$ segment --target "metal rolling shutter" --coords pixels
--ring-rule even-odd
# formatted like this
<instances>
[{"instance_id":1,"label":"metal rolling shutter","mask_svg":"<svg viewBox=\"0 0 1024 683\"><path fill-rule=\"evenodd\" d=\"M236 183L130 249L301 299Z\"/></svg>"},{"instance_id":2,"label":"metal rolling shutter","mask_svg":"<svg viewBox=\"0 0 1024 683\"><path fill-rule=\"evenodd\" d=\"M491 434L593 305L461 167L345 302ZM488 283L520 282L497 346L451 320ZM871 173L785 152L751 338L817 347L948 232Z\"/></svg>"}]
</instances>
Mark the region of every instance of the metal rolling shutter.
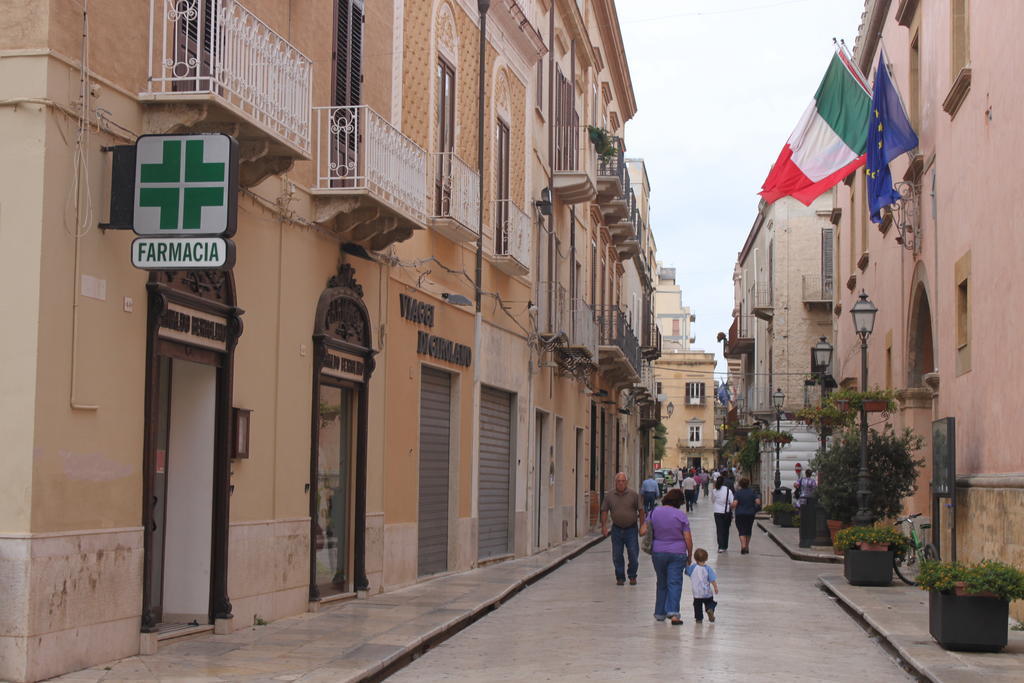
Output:
<instances>
[{"instance_id":1,"label":"metal rolling shutter","mask_svg":"<svg viewBox=\"0 0 1024 683\"><path fill-rule=\"evenodd\" d=\"M451 378L449 374L425 367L422 371L421 392L418 527L418 572L421 576L447 571L448 535L449 473L451 409L450 401Z\"/></svg>"},{"instance_id":2,"label":"metal rolling shutter","mask_svg":"<svg viewBox=\"0 0 1024 683\"><path fill-rule=\"evenodd\" d=\"M512 394L483 386L481 392L479 462L479 518L478 555L482 559L511 553L511 536L510 532L512 464L511 425Z\"/></svg>"}]
</instances>

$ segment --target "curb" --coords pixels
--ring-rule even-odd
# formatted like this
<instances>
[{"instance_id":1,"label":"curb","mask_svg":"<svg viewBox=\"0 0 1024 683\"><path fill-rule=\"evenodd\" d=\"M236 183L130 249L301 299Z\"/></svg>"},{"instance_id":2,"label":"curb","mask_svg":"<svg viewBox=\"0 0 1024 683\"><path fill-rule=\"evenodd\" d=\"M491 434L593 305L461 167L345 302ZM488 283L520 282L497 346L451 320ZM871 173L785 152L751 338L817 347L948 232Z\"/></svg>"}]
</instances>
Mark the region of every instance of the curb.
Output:
<instances>
[{"instance_id":1,"label":"curb","mask_svg":"<svg viewBox=\"0 0 1024 683\"><path fill-rule=\"evenodd\" d=\"M792 559L798 561L835 564L841 564L844 560L839 556L825 556L817 554L805 552L798 550L793 550L785 543L770 529L766 527L758 520L756 525L764 532Z\"/></svg>"},{"instance_id":2,"label":"curb","mask_svg":"<svg viewBox=\"0 0 1024 683\"><path fill-rule=\"evenodd\" d=\"M462 615L426 633L412 644L348 679L349 681L372 682L381 681L402 669L434 647L442 643L459 632L500 607L504 603L526 588L603 541L607 537L598 535L585 541L577 548L555 560L546 566L540 567L515 582L497 595Z\"/></svg>"},{"instance_id":3,"label":"curb","mask_svg":"<svg viewBox=\"0 0 1024 683\"><path fill-rule=\"evenodd\" d=\"M819 587L822 591L838 600L845 608L877 634L899 658L907 669L920 678L935 683L941 683L941 679L937 678L934 674L894 638L890 634L887 630L876 622L872 617L849 598L845 594L834 580L839 577L822 575L818 577Z\"/></svg>"}]
</instances>

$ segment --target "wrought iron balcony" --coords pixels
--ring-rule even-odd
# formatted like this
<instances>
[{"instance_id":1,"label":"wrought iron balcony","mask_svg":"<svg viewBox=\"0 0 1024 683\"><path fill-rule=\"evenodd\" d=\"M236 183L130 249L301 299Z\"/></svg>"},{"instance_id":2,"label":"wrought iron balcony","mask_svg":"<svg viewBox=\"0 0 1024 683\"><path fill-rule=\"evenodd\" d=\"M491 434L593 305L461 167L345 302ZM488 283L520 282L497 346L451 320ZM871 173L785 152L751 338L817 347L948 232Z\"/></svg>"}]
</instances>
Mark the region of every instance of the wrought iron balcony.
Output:
<instances>
[{"instance_id":1,"label":"wrought iron balcony","mask_svg":"<svg viewBox=\"0 0 1024 683\"><path fill-rule=\"evenodd\" d=\"M615 153L607 158L599 158L597 166L597 183L598 201L603 205L610 201L624 197L629 188L627 166L625 161L623 140L619 137L614 137Z\"/></svg>"},{"instance_id":2,"label":"wrought iron balcony","mask_svg":"<svg viewBox=\"0 0 1024 683\"><path fill-rule=\"evenodd\" d=\"M599 334L599 358L602 371L606 371L613 384L619 382L632 384L640 379L641 355L638 341L628 321L627 314L616 306L598 307L597 319Z\"/></svg>"},{"instance_id":3,"label":"wrought iron balcony","mask_svg":"<svg viewBox=\"0 0 1024 683\"><path fill-rule=\"evenodd\" d=\"M772 288L767 283L759 282L755 284L751 293L751 306L753 314L758 318L765 320L771 320L774 314L774 307L773 303L774 293Z\"/></svg>"},{"instance_id":4,"label":"wrought iron balcony","mask_svg":"<svg viewBox=\"0 0 1024 683\"><path fill-rule=\"evenodd\" d=\"M833 287L834 284L832 276L811 275L802 275L802 299L805 304L824 304L830 306L832 305L834 292Z\"/></svg>"},{"instance_id":5,"label":"wrought iron balcony","mask_svg":"<svg viewBox=\"0 0 1024 683\"><path fill-rule=\"evenodd\" d=\"M149 47L147 86L139 98L150 105L146 113L146 130L161 132L188 130L228 132L242 143L240 181L243 186L251 186L271 174L285 171L295 159L309 159L311 151L311 129L310 120L312 61L236 0L150 0Z\"/></svg>"},{"instance_id":6,"label":"wrought iron balcony","mask_svg":"<svg viewBox=\"0 0 1024 683\"><path fill-rule=\"evenodd\" d=\"M410 237L414 230L425 228L428 211L428 153L366 105L337 107L315 107L315 145L317 212L318 222L334 221L334 229L349 241L363 243L376 250Z\"/></svg>"},{"instance_id":7,"label":"wrought iron balcony","mask_svg":"<svg viewBox=\"0 0 1024 683\"><path fill-rule=\"evenodd\" d=\"M509 275L520 276L528 274L531 255L530 218L510 199L492 200L492 222L494 226L493 258L495 266Z\"/></svg>"},{"instance_id":8,"label":"wrought iron balcony","mask_svg":"<svg viewBox=\"0 0 1024 683\"><path fill-rule=\"evenodd\" d=\"M475 241L479 234L479 174L453 153L433 153L431 168L434 178L431 187L433 195L428 222L433 229L455 242Z\"/></svg>"},{"instance_id":9,"label":"wrought iron balcony","mask_svg":"<svg viewBox=\"0 0 1024 683\"><path fill-rule=\"evenodd\" d=\"M730 327L723 355L728 358L737 358L744 353L748 353L754 349L754 320L753 316L746 315L734 316L732 325Z\"/></svg>"},{"instance_id":10,"label":"wrought iron balcony","mask_svg":"<svg viewBox=\"0 0 1024 683\"><path fill-rule=\"evenodd\" d=\"M597 197L596 178L596 152L589 140L587 127L578 125L561 125L555 127L555 154L553 169L552 189L561 201L567 204L575 204L591 201Z\"/></svg>"},{"instance_id":11,"label":"wrought iron balcony","mask_svg":"<svg viewBox=\"0 0 1024 683\"><path fill-rule=\"evenodd\" d=\"M636 257L640 254L640 242L643 229L643 220L638 208L634 206L631 213L630 219L629 228L624 230L617 230L612 233L612 242L620 259L624 260Z\"/></svg>"},{"instance_id":12,"label":"wrought iron balcony","mask_svg":"<svg viewBox=\"0 0 1024 683\"><path fill-rule=\"evenodd\" d=\"M657 393L657 384L651 363L647 361L641 361L641 368L639 381L635 384L635 389L638 401L646 403L656 401Z\"/></svg>"},{"instance_id":13,"label":"wrought iron balcony","mask_svg":"<svg viewBox=\"0 0 1024 683\"><path fill-rule=\"evenodd\" d=\"M639 213L637 201L634 191L630 188L625 197L626 209L625 214L611 222L607 223L613 246L617 247L627 241L637 241Z\"/></svg>"}]
</instances>

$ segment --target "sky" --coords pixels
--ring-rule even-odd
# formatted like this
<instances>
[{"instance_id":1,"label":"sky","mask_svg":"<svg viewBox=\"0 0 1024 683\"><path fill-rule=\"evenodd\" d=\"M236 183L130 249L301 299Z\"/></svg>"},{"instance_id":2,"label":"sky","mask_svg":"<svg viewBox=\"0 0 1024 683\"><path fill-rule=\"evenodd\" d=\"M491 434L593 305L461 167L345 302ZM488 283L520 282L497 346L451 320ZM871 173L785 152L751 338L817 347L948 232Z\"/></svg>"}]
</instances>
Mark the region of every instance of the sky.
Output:
<instances>
[{"instance_id":1,"label":"sky","mask_svg":"<svg viewBox=\"0 0 1024 683\"><path fill-rule=\"evenodd\" d=\"M638 112L625 126L627 156L645 159L651 186L651 219L660 263L675 268L684 303L695 315L695 348L716 352L719 373L726 370L716 333L729 331L733 301L732 269L756 215L761 184L816 90L833 52L832 38L843 39L852 51L865 0L616 0Z\"/></svg>"}]
</instances>

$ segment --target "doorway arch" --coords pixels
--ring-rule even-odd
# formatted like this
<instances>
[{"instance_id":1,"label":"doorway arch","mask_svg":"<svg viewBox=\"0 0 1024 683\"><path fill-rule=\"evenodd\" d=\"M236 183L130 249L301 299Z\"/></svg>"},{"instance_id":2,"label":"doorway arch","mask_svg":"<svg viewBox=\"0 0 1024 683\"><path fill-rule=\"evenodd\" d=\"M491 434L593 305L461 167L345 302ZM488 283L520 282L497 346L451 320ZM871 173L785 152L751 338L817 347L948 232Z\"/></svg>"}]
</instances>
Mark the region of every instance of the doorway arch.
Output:
<instances>
[{"instance_id":1,"label":"doorway arch","mask_svg":"<svg viewBox=\"0 0 1024 683\"><path fill-rule=\"evenodd\" d=\"M933 325L930 301L924 268L919 263L914 279L911 300L907 339L907 366L906 373L907 387L911 388L924 386L923 376L935 371L935 363Z\"/></svg>"}]
</instances>

